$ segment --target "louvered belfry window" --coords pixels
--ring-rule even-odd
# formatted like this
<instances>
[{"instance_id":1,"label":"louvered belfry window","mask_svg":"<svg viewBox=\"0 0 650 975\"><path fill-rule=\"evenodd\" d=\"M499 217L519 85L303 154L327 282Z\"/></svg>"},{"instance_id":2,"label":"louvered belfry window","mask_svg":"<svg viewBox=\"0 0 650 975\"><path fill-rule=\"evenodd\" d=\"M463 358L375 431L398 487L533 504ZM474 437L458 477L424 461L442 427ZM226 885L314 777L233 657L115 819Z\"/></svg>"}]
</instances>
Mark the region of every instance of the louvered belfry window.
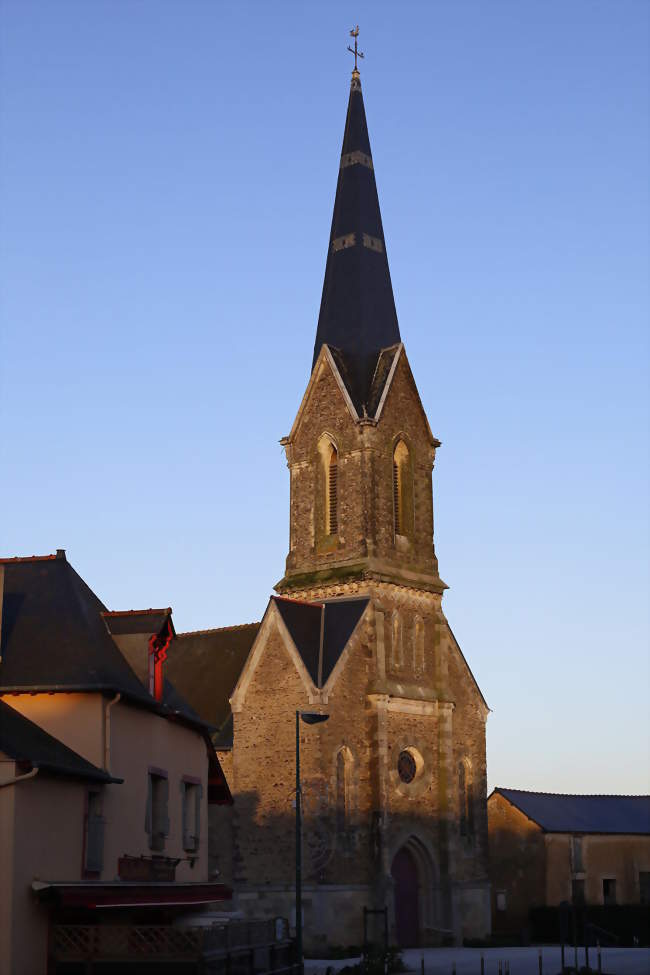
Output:
<instances>
[{"instance_id":1,"label":"louvered belfry window","mask_svg":"<svg viewBox=\"0 0 650 975\"><path fill-rule=\"evenodd\" d=\"M336 449L332 446L327 473L327 528L328 534L333 535L337 534L338 530L338 474L337 453Z\"/></svg>"},{"instance_id":2,"label":"louvered belfry window","mask_svg":"<svg viewBox=\"0 0 650 975\"><path fill-rule=\"evenodd\" d=\"M394 455L393 462L393 481L394 503L394 513L395 533L399 535L402 534L401 513L401 498L399 468L398 463Z\"/></svg>"},{"instance_id":3,"label":"louvered belfry window","mask_svg":"<svg viewBox=\"0 0 650 975\"><path fill-rule=\"evenodd\" d=\"M409 451L404 441L400 439L395 448L393 454L393 495L394 517L394 529L395 535L409 535L412 528L410 524L411 518L408 513L407 503L410 481L409 470L410 472Z\"/></svg>"}]
</instances>

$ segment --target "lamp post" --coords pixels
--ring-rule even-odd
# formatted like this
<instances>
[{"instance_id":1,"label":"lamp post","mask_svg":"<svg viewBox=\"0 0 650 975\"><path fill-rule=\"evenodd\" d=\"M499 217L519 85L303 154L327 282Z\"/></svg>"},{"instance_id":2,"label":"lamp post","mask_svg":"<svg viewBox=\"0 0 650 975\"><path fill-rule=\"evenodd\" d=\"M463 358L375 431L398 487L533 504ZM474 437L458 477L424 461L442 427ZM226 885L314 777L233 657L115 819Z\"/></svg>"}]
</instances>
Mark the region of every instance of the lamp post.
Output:
<instances>
[{"instance_id":1,"label":"lamp post","mask_svg":"<svg viewBox=\"0 0 650 975\"><path fill-rule=\"evenodd\" d=\"M309 725L321 723L328 720L330 714L322 714L315 712L303 712L296 710L296 827L296 868L295 899L296 921L296 949L298 960L299 970L302 975L303 969L303 941L302 918L302 810L301 806L302 800L300 773L300 720Z\"/></svg>"}]
</instances>

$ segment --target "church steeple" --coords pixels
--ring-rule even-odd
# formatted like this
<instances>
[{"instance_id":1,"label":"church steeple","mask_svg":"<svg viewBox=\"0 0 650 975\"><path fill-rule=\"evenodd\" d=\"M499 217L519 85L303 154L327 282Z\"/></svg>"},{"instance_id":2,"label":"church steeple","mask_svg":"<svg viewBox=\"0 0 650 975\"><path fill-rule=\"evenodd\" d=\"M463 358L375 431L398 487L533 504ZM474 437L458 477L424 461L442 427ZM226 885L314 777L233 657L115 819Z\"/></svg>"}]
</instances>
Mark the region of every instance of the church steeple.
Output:
<instances>
[{"instance_id":1,"label":"church steeple","mask_svg":"<svg viewBox=\"0 0 650 975\"><path fill-rule=\"evenodd\" d=\"M352 400L360 416L367 402L380 350L401 342L388 263L360 79L356 64L352 77L325 274L312 368L324 343L336 353Z\"/></svg>"}]
</instances>

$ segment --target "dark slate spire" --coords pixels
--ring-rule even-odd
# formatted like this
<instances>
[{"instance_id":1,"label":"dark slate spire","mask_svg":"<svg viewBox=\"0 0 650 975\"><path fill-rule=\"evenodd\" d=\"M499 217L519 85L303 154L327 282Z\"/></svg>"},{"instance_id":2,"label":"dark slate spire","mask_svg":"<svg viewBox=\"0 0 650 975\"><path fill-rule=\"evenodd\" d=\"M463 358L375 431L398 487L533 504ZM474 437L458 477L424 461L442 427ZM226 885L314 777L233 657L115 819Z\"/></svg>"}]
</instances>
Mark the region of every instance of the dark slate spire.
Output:
<instances>
[{"instance_id":1,"label":"dark slate spire","mask_svg":"<svg viewBox=\"0 0 650 975\"><path fill-rule=\"evenodd\" d=\"M389 270L359 74L355 68L352 78L325 275L312 368L324 343L339 352L338 360L354 404L360 414L368 402L372 380L380 350L401 342Z\"/></svg>"}]
</instances>

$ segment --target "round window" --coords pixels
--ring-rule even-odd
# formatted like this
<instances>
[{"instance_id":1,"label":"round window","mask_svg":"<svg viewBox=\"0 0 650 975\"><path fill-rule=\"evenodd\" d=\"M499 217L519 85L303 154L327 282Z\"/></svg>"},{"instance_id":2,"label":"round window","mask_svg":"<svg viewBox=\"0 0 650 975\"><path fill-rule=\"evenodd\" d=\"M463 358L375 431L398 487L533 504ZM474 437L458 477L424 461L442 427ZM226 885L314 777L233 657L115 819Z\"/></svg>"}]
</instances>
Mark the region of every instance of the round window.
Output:
<instances>
[{"instance_id":1,"label":"round window","mask_svg":"<svg viewBox=\"0 0 650 975\"><path fill-rule=\"evenodd\" d=\"M405 783L410 783L415 779L417 771L417 766L415 758L411 752L407 750L402 750L398 757L397 768L400 779Z\"/></svg>"}]
</instances>

